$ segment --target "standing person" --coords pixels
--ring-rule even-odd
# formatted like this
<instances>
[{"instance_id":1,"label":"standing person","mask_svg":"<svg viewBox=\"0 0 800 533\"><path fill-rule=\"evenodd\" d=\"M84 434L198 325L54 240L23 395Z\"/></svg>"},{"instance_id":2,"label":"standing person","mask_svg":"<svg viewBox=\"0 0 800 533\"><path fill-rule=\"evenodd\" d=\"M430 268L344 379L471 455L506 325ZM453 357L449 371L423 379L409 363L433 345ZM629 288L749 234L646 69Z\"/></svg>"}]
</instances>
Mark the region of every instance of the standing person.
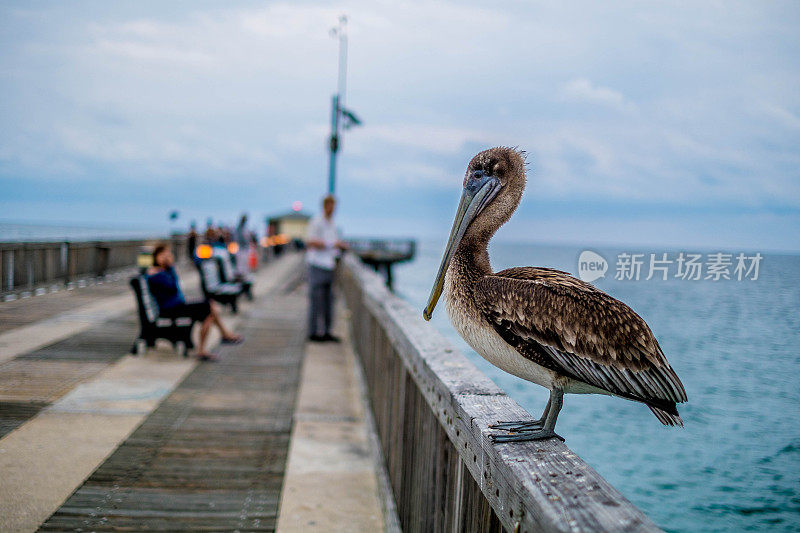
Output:
<instances>
[{"instance_id":1,"label":"standing person","mask_svg":"<svg viewBox=\"0 0 800 533\"><path fill-rule=\"evenodd\" d=\"M220 223L217 228L216 240L211 244L221 246L227 248L227 244L231 241L231 233L228 228L224 226Z\"/></svg>"},{"instance_id":2,"label":"standing person","mask_svg":"<svg viewBox=\"0 0 800 533\"><path fill-rule=\"evenodd\" d=\"M232 332L221 321L218 307L215 302L207 300L196 302L187 302L180 287L178 277L174 267L174 256L166 246L160 245L153 250L153 266L148 271L148 283L150 290L158 304L161 315L168 317L179 317L188 316L202 323L200 334L197 356L200 360L207 361L217 360L216 356L206 351L206 345L208 334L212 325L216 325L222 336L222 344L237 344L243 342L243 337Z\"/></svg>"},{"instance_id":3,"label":"standing person","mask_svg":"<svg viewBox=\"0 0 800 533\"><path fill-rule=\"evenodd\" d=\"M187 240L187 256L195 263L197 263L198 259L196 255L196 250L198 239L198 234L195 221L192 221L188 235Z\"/></svg>"},{"instance_id":4,"label":"standing person","mask_svg":"<svg viewBox=\"0 0 800 533\"><path fill-rule=\"evenodd\" d=\"M207 225L206 229L204 233L204 239L206 244L212 244L216 240L217 236L216 230L213 225L213 221L210 217L207 221Z\"/></svg>"},{"instance_id":5,"label":"standing person","mask_svg":"<svg viewBox=\"0 0 800 533\"><path fill-rule=\"evenodd\" d=\"M259 262L258 257L259 245L256 234L255 232L250 232L250 246L248 260L248 267L251 272L255 272L258 268L258 264Z\"/></svg>"},{"instance_id":6,"label":"standing person","mask_svg":"<svg viewBox=\"0 0 800 533\"><path fill-rule=\"evenodd\" d=\"M246 277L249 271L249 249L250 245L249 232L247 229L247 222L248 218L246 213L243 213L234 235L238 248L236 255L236 269L242 277Z\"/></svg>"},{"instance_id":7,"label":"standing person","mask_svg":"<svg viewBox=\"0 0 800 533\"><path fill-rule=\"evenodd\" d=\"M336 201L331 194L324 198L322 203L323 211L310 220L305 244L307 248L306 259L308 266L309 295L310 299L309 312L309 341L320 342L328 341L339 342L338 338L330 333L333 319L333 300L332 287L336 260L341 253L349 247L342 241L333 220Z\"/></svg>"}]
</instances>

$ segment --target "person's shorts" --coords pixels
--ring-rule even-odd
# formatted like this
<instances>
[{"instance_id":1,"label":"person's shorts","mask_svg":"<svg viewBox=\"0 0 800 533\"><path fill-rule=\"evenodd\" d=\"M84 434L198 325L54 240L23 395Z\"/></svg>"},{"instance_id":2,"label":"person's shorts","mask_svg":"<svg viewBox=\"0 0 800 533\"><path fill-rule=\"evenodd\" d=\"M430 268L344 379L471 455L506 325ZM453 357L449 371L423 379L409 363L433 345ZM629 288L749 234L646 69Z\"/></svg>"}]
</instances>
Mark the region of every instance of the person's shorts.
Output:
<instances>
[{"instance_id":1,"label":"person's shorts","mask_svg":"<svg viewBox=\"0 0 800 533\"><path fill-rule=\"evenodd\" d=\"M169 317L189 317L196 321L204 321L211 313L210 303L207 301L203 301L199 302L189 302L178 305L162 312L162 315Z\"/></svg>"}]
</instances>

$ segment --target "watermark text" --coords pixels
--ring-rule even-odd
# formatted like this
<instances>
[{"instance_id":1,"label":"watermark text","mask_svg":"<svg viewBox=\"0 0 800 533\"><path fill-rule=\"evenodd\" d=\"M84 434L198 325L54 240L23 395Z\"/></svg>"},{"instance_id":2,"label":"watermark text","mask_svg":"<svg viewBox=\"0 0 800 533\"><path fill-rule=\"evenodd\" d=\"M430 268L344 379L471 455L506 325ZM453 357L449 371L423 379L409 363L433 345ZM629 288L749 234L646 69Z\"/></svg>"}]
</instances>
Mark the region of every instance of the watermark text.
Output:
<instances>
[{"instance_id":1,"label":"watermark text","mask_svg":"<svg viewBox=\"0 0 800 533\"><path fill-rule=\"evenodd\" d=\"M624 252L617 254L614 266L614 279L637 281L678 279L692 281L708 280L713 281L727 280L746 281L754 281L759 279L759 271L763 257L761 253L752 254L716 252L707 254L683 252L639 253ZM603 277L609 269L609 264L605 258L593 251L585 250L580 255L578 261L578 276L584 281L591 282Z\"/></svg>"}]
</instances>

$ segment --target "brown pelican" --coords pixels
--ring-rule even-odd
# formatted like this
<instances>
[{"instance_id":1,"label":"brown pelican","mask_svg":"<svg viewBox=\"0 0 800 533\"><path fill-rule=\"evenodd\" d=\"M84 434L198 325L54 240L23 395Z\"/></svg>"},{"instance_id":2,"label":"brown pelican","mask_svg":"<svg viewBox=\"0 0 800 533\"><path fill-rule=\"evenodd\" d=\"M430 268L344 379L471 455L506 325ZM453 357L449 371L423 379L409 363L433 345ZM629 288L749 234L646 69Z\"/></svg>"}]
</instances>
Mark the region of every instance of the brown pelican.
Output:
<instances>
[{"instance_id":1,"label":"brown pelican","mask_svg":"<svg viewBox=\"0 0 800 533\"><path fill-rule=\"evenodd\" d=\"M501 422L489 427L510 432L491 435L495 442L534 440L559 436L554 431L565 393L595 393L612 395L645 403L663 425L683 426L675 404L688 400L684 388L645 321L629 307L591 285L558 270L539 267L517 267L494 273L491 268L487 247L492 236L510 218L520 202L526 182L524 154L510 148L492 148L476 155L469 164L463 183L463 192L442 261L423 316L429 321L440 296L444 290L447 310L454 327L475 351L500 369L550 389L550 398L540 420Z\"/></svg>"}]
</instances>

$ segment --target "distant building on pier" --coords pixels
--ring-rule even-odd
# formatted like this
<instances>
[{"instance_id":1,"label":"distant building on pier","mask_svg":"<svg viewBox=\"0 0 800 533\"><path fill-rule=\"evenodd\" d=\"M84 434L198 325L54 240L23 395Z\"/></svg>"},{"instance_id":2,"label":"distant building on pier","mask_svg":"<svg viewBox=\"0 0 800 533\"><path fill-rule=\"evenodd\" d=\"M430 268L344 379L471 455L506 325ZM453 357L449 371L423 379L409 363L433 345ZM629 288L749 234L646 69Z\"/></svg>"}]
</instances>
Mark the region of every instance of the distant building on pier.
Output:
<instances>
[{"instance_id":1,"label":"distant building on pier","mask_svg":"<svg viewBox=\"0 0 800 533\"><path fill-rule=\"evenodd\" d=\"M267 232L268 236L285 235L291 242L296 240L303 241L305 238L307 229L311 216L301 212L291 211L287 213L275 216L267 217Z\"/></svg>"}]
</instances>

